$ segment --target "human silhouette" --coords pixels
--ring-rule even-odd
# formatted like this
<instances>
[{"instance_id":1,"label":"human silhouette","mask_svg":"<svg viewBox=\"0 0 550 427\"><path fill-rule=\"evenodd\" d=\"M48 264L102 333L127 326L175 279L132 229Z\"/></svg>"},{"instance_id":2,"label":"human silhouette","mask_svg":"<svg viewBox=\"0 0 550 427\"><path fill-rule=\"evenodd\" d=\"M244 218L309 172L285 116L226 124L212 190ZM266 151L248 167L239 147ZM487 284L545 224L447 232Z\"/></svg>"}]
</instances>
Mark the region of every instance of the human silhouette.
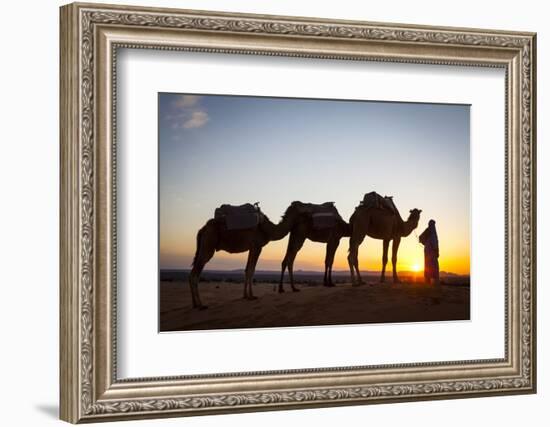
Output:
<instances>
[{"instance_id":1,"label":"human silhouette","mask_svg":"<svg viewBox=\"0 0 550 427\"><path fill-rule=\"evenodd\" d=\"M439 255L439 248L437 232L435 226L435 220L431 219L428 223L428 227L423 231L419 238L420 243L424 246L424 256L425 260L424 269L424 275L425 279L428 284L433 280L436 285L440 285L439 276L439 265L438 261Z\"/></svg>"}]
</instances>

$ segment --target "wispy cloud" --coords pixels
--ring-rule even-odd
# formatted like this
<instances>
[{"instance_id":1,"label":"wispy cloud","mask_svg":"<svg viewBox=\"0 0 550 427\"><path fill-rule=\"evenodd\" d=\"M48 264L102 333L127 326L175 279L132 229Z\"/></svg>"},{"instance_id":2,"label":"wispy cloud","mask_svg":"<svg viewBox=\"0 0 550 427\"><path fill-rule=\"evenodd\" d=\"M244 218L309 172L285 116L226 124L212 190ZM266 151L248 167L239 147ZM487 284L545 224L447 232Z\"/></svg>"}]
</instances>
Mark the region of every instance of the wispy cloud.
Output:
<instances>
[{"instance_id":1,"label":"wispy cloud","mask_svg":"<svg viewBox=\"0 0 550 427\"><path fill-rule=\"evenodd\" d=\"M193 95L178 95L172 103L172 112L174 113L165 116L166 120L169 121L173 129L195 129L204 126L210 119L206 109L199 104L203 96Z\"/></svg>"},{"instance_id":2,"label":"wispy cloud","mask_svg":"<svg viewBox=\"0 0 550 427\"><path fill-rule=\"evenodd\" d=\"M177 98L173 101L172 105L177 108L187 108L196 106L202 98L202 96L196 95L180 95L176 97Z\"/></svg>"},{"instance_id":3,"label":"wispy cloud","mask_svg":"<svg viewBox=\"0 0 550 427\"><path fill-rule=\"evenodd\" d=\"M200 110L192 112L190 118L183 122L182 127L186 129L198 128L203 126L210 120L208 115L205 111Z\"/></svg>"}]
</instances>

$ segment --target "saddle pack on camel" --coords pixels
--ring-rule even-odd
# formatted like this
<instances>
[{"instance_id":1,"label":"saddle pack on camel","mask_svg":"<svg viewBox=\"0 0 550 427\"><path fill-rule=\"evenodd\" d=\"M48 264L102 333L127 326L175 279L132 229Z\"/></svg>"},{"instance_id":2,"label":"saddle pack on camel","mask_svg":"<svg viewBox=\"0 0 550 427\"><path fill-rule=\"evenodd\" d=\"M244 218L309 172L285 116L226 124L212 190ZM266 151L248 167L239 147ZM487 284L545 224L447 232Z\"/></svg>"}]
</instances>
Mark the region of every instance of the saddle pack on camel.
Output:
<instances>
[{"instance_id":1,"label":"saddle pack on camel","mask_svg":"<svg viewBox=\"0 0 550 427\"><path fill-rule=\"evenodd\" d=\"M318 204L295 202L297 208L300 213L311 215L314 229L322 229L334 227L341 218L333 202L326 202L322 204Z\"/></svg>"},{"instance_id":2,"label":"saddle pack on camel","mask_svg":"<svg viewBox=\"0 0 550 427\"><path fill-rule=\"evenodd\" d=\"M254 228L260 223L261 213L258 203L253 204L247 203L239 206L224 204L215 209L215 219L224 221L227 229L230 230L238 230Z\"/></svg>"},{"instance_id":3,"label":"saddle pack on camel","mask_svg":"<svg viewBox=\"0 0 550 427\"><path fill-rule=\"evenodd\" d=\"M361 202L361 206L369 208L375 208L384 209L389 211L399 216L400 215L393 201L393 196L385 196L383 197L374 191L371 192L365 194L363 199Z\"/></svg>"}]
</instances>

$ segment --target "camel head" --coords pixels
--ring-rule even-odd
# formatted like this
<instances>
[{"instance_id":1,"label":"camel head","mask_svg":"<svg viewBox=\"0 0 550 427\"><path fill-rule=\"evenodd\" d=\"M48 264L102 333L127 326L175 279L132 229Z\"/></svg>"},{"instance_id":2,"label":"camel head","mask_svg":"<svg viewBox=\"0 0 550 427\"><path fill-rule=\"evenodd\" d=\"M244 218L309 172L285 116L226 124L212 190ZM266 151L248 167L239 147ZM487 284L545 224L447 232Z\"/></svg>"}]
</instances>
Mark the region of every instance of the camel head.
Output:
<instances>
[{"instance_id":1,"label":"camel head","mask_svg":"<svg viewBox=\"0 0 550 427\"><path fill-rule=\"evenodd\" d=\"M272 223L266 215L262 213L263 219L260 224L261 225L261 229L268 241L274 241L279 240L283 238L289 233L295 222L299 216L299 211L294 201L286 210L282 217L280 222L277 224Z\"/></svg>"},{"instance_id":2,"label":"camel head","mask_svg":"<svg viewBox=\"0 0 550 427\"><path fill-rule=\"evenodd\" d=\"M408 211L410 212L409 217L407 221L408 222L414 225L415 229L418 225L418 224L420 217L421 210L415 208Z\"/></svg>"},{"instance_id":3,"label":"camel head","mask_svg":"<svg viewBox=\"0 0 550 427\"><path fill-rule=\"evenodd\" d=\"M409 211L410 213L408 218L407 221L406 221L402 223L401 232L402 237L407 237L413 230L417 228L419 222L421 210L415 208Z\"/></svg>"}]
</instances>

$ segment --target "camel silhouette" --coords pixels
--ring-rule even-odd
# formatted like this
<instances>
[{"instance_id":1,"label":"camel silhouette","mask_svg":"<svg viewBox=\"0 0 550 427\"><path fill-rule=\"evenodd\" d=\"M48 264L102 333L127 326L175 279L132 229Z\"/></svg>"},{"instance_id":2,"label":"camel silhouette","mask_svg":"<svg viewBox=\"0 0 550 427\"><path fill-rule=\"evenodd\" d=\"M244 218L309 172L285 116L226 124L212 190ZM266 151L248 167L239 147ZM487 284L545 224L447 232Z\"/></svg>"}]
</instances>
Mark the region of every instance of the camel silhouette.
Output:
<instances>
[{"instance_id":1,"label":"camel silhouette","mask_svg":"<svg viewBox=\"0 0 550 427\"><path fill-rule=\"evenodd\" d=\"M418 226L421 210L417 209L412 209L407 220L404 222L399 213L383 207L378 207L359 205L351 216L349 225L351 230L349 244L348 260L351 276L351 280L353 285L363 284L358 265L358 249L366 236L376 239L383 240L383 247L382 268L380 280L382 284L385 280L385 271L388 258L388 250L390 241L392 241L392 256L393 278L393 283L400 283L396 270L397 256L401 238L409 235Z\"/></svg>"},{"instance_id":2,"label":"camel silhouette","mask_svg":"<svg viewBox=\"0 0 550 427\"><path fill-rule=\"evenodd\" d=\"M223 250L230 253L237 253L248 252L248 258L245 270L244 293L243 298L250 300L257 298L253 296L252 287L252 281L257 262L263 247L269 242L282 239L289 233L299 213L291 204L278 224L272 223L266 215L260 212L259 224L254 227L245 229L228 229L224 220L219 218L211 218L197 233L197 246L189 279L193 308L204 309L208 307L203 305L200 298L198 287L201 272L206 264L213 256L216 251Z\"/></svg>"},{"instance_id":3,"label":"camel silhouette","mask_svg":"<svg viewBox=\"0 0 550 427\"><path fill-rule=\"evenodd\" d=\"M334 286L332 279L332 269L335 253L339 245L341 237L350 236L350 226L340 216L338 212L331 202L326 203L322 205L313 205L308 203L294 202L300 211L304 212L298 218L290 232L287 249L282 264L281 275L278 290L280 293L284 292L283 283L286 268L288 268L292 291L297 292L300 290L294 286L293 265L297 254L302 247L306 239L316 242L326 243L325 267L323 285L329 287ZM322 227L316 227L313 215L314 211L319 208L330 213L333 217L332 223Z\"/></svg>"}]
</instances>

